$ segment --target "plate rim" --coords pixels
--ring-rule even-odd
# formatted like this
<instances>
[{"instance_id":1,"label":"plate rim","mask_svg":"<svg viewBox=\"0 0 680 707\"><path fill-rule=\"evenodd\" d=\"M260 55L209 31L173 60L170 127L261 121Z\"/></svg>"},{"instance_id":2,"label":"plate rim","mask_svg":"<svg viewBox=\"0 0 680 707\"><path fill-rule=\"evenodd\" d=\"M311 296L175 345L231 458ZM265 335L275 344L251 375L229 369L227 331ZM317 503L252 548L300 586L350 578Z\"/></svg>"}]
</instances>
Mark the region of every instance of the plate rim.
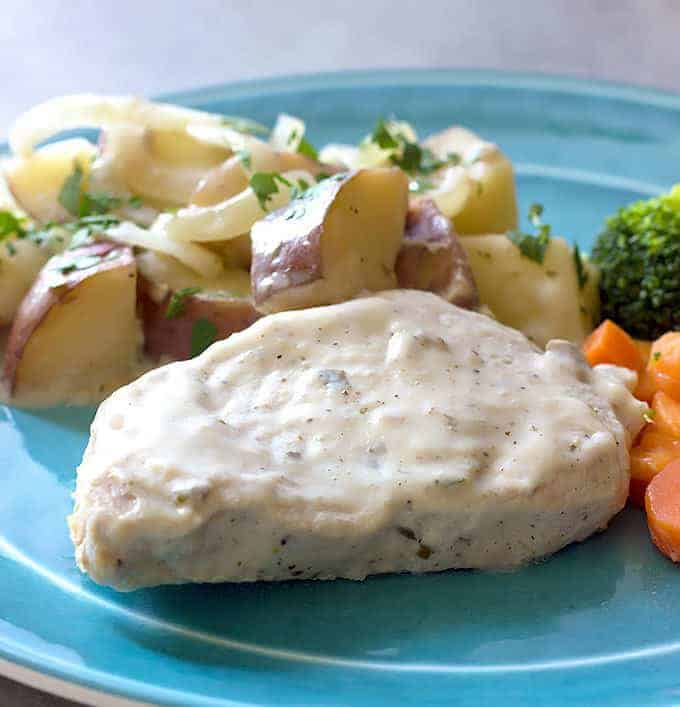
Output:
<instances>
[{"instance_id":1,"label":"plate rim","mask_svg":"<svg viewBox=\"0 0 680 707\"><path fill-rule=\"evenodd\" d=\"M289 73L210 84L182 90L152 94L154 99L188 105L230 99L244 99L264 94L282 95L293 92L328 89L389 86L483 86L618 100L680 112L680 92L627 82L596 79L572 74L496 69L440 67L404 67L293 73ZM161 687L151 682L143 682L84 666L71 666L42 653L23 651L0 635L0 675L7 678L54 695L98 705L127 706L166 703L188 698L196 705L234 707L247 703ZM7 141L1 141L0 151L7 151Z\"/></svg>"}]
</instances>

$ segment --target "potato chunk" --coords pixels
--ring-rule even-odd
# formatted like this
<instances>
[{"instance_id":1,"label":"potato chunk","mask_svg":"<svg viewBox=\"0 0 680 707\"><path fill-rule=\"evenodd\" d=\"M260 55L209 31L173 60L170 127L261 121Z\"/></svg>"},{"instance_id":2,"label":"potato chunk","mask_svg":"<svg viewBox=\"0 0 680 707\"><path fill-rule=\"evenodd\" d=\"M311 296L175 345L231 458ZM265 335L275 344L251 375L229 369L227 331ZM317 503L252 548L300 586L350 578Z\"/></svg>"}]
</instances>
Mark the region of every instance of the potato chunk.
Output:
<instances>
[{"instance_id":1,"label":"potato chunk","mask_svg":"<svg viewBox=\"0 0 680 707\"><path fill-rule=\"evenodd\" d=\"M268 215L252 227L253 259L251 274L253 294L257 308L265 313L342 302L364 290L377 291L396 287L396 278L394 269L404 230L408 199L408 180L404 172L394 167L360 170L336 175L325 180L285 207Z\"/></svg>"},{"instance_id":2,"label":"potato chunk","mask_svg":"<svg viewBox=\"0 0 680 707\"><path fill-rule=\"evenodd\" d=\"M147 252L138 256L140 275L138 294L139 311L144 331L144 350L154 360L164 357L180 360L192 357L192 339L197 322L204 320L214 327L214 339L220 340L246 328L261 316L255 309L250 296L250 282L248 272L244 270L228 270L220 278L209 279L201 277L172 258L154 253Z\"/></svg>"},{"instance_id":3,"label":"potato chunk","mask_svg":"<svg viewBox=\"0 0 680 707\"><path fill-rule=\"evenodd\" d=\"M477 288L464 250L449 221L430 200L422 200L413 204L409 208L403 242L397 258L396 271L399 288L431 291L452 303L465 308L475 308L478 303Z\"/></svg>"},{"instance_id":4,"label":"potato chunk","mask_svg":"<svg viewBox=\"0 0 680 707\"><path fill-rule=\"evenodd\" d=\"M96 151L95 145L83 139L72 139L53 143L42 148L25 158L14 158L4 163L3 170L10 190L18 205L32 217L41 222L65 220L69 215L59 202L58 197L65 181L72 173L77 163L86 175Z\"/></svg>"},{"instance_id":5,"label":"potato chunk","mask_svg":"<svg viewBox=\"0 0 680 707\"><path fill-rule=\"evenodd\" d=\"M461 234L499 233L516 227L518 218L513 170L511 162L496 145L484 141L474 133L462 127L454 126L427 138L424 143L438 158L446 160L453 152L460 157L469 177L473 180L474 184L468 191L462 209L452 216L455 228Z\"/></svg>"},{"instance_id":6,"label":"potato chunk","mask_svg":"<svg viewBox=\"0 0 680 707\"><path fill-rule=\"evenodd\" d=\"M564 339L580 344L592 327L592 321L584 312L596 313L598 296L596 271L589 267L588 283L580 290L571 246L563 238L551 238L543 263L538 263L522 255L518 247L504 235L462 237L461 242L467 254L479 291L481 303L488 306L500 321L521 331L541 347L551 339Z\"/></svg>"},{"instance_id":7,"label":"potato chunk","mask_svg":"<svg viewBox=\"0 0 680 707\"><path fill-rule=\"evenodd\" d=\"M98 398L131 379L138 363L137 356L140 337L135 313L136 291L136 265L131 249L108 243L97 243L53 257L46 263L19 308L9 335L4 366L4 380L18 403L36 404Z\"/></svg>"}]
</instances>

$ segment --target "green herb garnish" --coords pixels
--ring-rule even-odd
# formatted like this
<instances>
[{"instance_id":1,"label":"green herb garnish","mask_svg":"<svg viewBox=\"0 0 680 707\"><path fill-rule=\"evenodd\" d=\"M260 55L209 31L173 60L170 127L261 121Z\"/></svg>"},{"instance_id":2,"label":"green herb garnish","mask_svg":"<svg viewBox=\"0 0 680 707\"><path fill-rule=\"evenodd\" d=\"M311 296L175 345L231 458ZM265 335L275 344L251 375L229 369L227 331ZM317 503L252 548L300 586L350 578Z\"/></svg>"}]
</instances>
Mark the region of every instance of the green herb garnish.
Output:
<instances>
[{"instance_id":1,"label":"green herb garnish","mask_svg":"<svg viewBox=\"0 0 680 707\"><path fill-rule=\"evenodd\" d=\"M190 344L190 353L191 357L195 357L207 349L210 345L216 341L217 337L217 328L214 323L207 319L203 318L195 321L192 328Z\"/></svg>"},{"instance_id":2,"label":"green herb garnish","mask_svg":"<svg viewBox=\"0 0 680 707\"><path fill-rule=\"evenodd\" d=\"M298 145L297 152L301 154L314 160L318 160L318 152L310 142L303 137Z\"/></svg>"},{"instance_id":3,"label":"green herb garnish","mask_svg":"<svg viewBox=\"0 0 680 707\"><path fill-rule=\"evenodd\" d=\"M656 363L660 359L662 354L661 353L660 351L656 351L658 352L654 352L652 357L654 362Z\"/></svg>"},{"instance_id":4,"label":"green herb garnish","mask_svg":"<svg viewBox=\"0 0 680 707\"><path fill-rule=\"evenodd\" d=\"M382 149L391 149L399 147L399 142L391 133L386 122L383 118L379 118L370 139Z\"/></svg>"},{"instance_id":5,"label":"green herb garnish","mask_svg":"<svg viewBox=\"0 0 680 707\"><path fill-rule=\"evenodd\" d=\"M575 245L573 251L573 256L579 289L582 290L588 282L589 274L584 264L578 245Z\"/></svg>"},{"instance_id":6,"label":"green herb garnish","mask_svg":"<svg viewBox=\"0 0 680 707\"><path fill-rule=\"evenodd\" d=\"M143 207L143 201L141 197L137 195L134 195L128 198L128 205L133 208L137 209Z\"/></svg>"},{"instance_id":7,"label":"green herb garnish","mask_svg":"<svg viewBox=\"0 0 680 707\"><path fill-rule=\"evenodd\" d=\"M107 213L121 206L123 202L121 198L105 192L88 192L83 190L83 180L84 174L80 165L76 162L72 173L65 180L58 196L58 201L71 215L79 218Z\"/></svg>"},{"instance_id":8,"label":"green herb garnish","mask_svg":"<svg viewBox=\"0 0 680 707\"><path fill-rule=\"evenodd\" d=\"M200 287L187 287L176 291L172 295L165 313L165 318L170 319L180 317L185 313L186 307L186 299L202 291Z\"/></svg>"},{"instance_id":9,"label":"green herb garnish","mask_svg":"<svg viewBox=\"0 0 680 707\"><path fill-rule=\"evenodd\" d=\"M310 188L310 184L305 180L301 178L293 185L290 196L291 200L292 201L299 198L300 196Z\"/></svg>"},{"instance_id":10,"label":"green herb garnish","mask_svg":"<svg viewBox=\"0 0 680 707\"><path fill-rule=\"evenodd\" d=\"M279 192L279 183L291 187L291 183L279 173L275 172L256 172L251 177L249 183L254 192L263 211L267 211L267 203L273 195Z\"/></svg>"},{"instance_id":11,"label":"green herb garnish","mask_svg":"<svg viewBox=\"0 0 680 707\"><path fill-rule=\"evenodd\" d=\"M59 193L58 198L59 203L71 214L75 217L85 215L80 213L82 189L83 171L80 165L76 161L74 170L64 182Z\"/></svg>"},{"instance_id":12,"label":"green herb garnish","mask_svg":"<svg viewBox=\"0 0 680 707\"><path fill-rule=\"evenodd\" d=\"M246 169L251 169L252 165L252 157L250 151L244 149L237 152L236 155L240 161Z\"/></svg>"},{"instance_id":13,"label":"green herb garnish","mask_svg":"<svg viewBox=\"0 0 680 707\"><path fill-rule=\"evenodd\" d=\"M529 219L536 230L536 234L528 234L517 229L506 232L506 237L519 248L522 255L540 264L544 261L546 251L550 241L551 226L543 223L541 219L543 211L543 206L539 204L532 204L529 208Z\"/></svg>"},{"instance_id":14,"label":"green herb garnish","mask_svg":"<svg viewBox=\"0 0 680 707\"><path fill-rule=\"evenodd\" d=\"M0 210L0 241L1 241L11 236L15 235L19 238L24 238L27 232L23 225L22 220L9 210Z\"/></svg>"}]
</instances>

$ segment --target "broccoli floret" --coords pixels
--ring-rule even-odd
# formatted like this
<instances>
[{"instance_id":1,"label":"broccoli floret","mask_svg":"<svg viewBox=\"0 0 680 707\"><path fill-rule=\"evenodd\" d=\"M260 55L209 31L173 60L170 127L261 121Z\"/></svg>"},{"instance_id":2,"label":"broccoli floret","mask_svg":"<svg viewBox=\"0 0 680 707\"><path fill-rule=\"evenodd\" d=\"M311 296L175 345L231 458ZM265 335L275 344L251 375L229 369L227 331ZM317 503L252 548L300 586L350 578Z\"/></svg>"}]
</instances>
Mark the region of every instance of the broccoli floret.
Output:
<instances>
[{"instance_id":1,"label":"broccoli floret","mask_svg":"<svg viewBox=\"0 0 680 707\"><path fill-rule=\"evenodd\" d=\"M601 317L612 319L637 338L651 340L670 330L680 329L680 185L669 194L635 203L621 209L607 220L605 230L599 234L592 252L592 261L600 267Z\"/></svg>"}]
</instances>

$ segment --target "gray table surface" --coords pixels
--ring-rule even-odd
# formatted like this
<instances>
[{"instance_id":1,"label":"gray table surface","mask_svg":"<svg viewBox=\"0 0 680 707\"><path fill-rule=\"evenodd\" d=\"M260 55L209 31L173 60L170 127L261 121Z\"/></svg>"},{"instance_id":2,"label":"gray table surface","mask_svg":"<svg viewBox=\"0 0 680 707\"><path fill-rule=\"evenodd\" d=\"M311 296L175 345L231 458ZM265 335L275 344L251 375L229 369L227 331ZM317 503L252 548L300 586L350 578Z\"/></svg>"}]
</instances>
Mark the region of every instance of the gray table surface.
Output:
<instances>
[{"instance_id":1,"label":"gray table surface","mask_svg":"<svg viewBox=\"0 0 680 707\"><path fill-rule=\"evenodd\" d=\"M489 0L480 3L467 0L378 0L255 2L152 0L85 1L81 0L2 0L3 20L0 24L0 83L4 88L0 111L0 130L5 134L15 115L50 95L81 91L152 94L245 78L314 71L387 67L475 67L550 72L638 83L680 91L680 2L674 0ZM0 707L64 707L75 704L0 678Z\"/></svg>"}]
</instances>

